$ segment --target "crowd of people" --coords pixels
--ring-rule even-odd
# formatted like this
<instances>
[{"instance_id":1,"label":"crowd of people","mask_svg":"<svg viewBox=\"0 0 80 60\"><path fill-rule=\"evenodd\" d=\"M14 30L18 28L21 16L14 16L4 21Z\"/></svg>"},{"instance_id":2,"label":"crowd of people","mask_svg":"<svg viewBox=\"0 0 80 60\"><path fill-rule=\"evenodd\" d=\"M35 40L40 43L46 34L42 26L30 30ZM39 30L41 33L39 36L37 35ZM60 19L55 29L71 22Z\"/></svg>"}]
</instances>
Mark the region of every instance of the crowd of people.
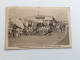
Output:
<instances>
[{"instance_id":1,"label":"crowd of people","mask_svg":"<svg viewBox=\"0 0 80 60\"><path fill-rule=\"evenodd\" d=\"M44 25L40 27L36 26L36 27L29 26L31 27L25 26L25 28L23 29L19 27L13 28L9 28L8 31L8 36L9 38L14 37L19 37L23 35L27 35L25 36L32 35L51 35L53 33L58 32L62 33L68 30L69 29L68 24L62 23L58 23L54 25L44 26Z\"/></svg>"}]
</instances>

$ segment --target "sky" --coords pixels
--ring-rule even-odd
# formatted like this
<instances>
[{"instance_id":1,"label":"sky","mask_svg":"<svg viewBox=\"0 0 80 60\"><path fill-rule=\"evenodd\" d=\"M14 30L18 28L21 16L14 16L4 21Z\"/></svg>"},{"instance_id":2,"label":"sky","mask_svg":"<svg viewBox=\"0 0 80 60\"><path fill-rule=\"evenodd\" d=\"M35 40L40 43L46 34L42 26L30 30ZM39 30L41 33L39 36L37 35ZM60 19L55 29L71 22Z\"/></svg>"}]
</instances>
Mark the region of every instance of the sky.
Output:
<instances>
[{"instance_id":1,"label":"sky","mask_svg":"<svg viewBox=\"0 0 80 60\"><path fill-rule=\"evenodd\" d=\"M68 7L9 7L9 16L12 17L12 16L15 17L20 18L32 16L38 16L38 14L41 15L48 16L52 16L58 21L67 21L68 19L68 11L69 11Z\"/></svg>"}]
</instances>

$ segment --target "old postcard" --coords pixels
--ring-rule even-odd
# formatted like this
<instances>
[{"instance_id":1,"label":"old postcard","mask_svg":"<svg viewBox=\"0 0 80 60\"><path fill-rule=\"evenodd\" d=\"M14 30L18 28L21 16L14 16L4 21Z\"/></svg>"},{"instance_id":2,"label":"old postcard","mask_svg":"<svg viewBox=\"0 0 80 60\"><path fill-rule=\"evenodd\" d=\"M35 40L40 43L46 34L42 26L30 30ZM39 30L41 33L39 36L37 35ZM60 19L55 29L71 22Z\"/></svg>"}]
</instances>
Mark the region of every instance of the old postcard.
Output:
<instances>
[{"instance_id":1,"label":"old postcard","mask_svg":"<svg viewBox=\"0 0 80 60\"><path fill-rule=\"evenodd\" d=\"M70 8L68 7L7 7L6 10L6 49L32 49L47 48L71 48L72 46L71 33L70 18Z\"/></svg>"}]
</instances>

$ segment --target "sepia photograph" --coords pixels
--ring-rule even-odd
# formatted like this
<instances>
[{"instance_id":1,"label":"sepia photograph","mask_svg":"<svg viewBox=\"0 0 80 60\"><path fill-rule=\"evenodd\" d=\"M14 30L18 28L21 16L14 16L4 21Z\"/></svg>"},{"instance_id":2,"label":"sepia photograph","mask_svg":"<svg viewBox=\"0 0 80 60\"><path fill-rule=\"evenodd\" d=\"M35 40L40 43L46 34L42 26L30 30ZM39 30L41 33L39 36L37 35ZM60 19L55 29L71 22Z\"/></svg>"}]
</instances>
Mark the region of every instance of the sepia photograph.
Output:
<instances>
[{"instance_id":1,"label":"sepia photograph","mask_svg":"<svg viewBox=\"0 0 80 60\"><path fill-rule=\"evenodd\" d=\"M8 49L40 49L45 48L43 49L47 48L45 49L52 48L71 48L72 46L71 31L71 27L70 12L70 7L6 7L6 41L5 48Z\"/></svg>"}]
</instances>

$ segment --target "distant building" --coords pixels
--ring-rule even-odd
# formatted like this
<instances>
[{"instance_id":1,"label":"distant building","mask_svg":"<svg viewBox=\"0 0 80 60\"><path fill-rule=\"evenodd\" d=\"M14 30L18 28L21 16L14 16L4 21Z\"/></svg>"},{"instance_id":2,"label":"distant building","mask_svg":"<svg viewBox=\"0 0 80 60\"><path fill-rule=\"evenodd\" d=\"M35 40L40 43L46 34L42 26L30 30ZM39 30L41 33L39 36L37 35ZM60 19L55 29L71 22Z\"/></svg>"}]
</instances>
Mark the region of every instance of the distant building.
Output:
<instances>
[{"instance_id":1,"label":"distant building","mask_svg":"<svg viewBox=\"0 0 80 60\"><path fill-rule=\"evenodd\" d=\"M52 26L55 22L54 18L50 16L34 16L30 17L27 17L27 20L25 25L28 26L39 26L37 27L44 26Z\"/></svg>"}]
</instances>

